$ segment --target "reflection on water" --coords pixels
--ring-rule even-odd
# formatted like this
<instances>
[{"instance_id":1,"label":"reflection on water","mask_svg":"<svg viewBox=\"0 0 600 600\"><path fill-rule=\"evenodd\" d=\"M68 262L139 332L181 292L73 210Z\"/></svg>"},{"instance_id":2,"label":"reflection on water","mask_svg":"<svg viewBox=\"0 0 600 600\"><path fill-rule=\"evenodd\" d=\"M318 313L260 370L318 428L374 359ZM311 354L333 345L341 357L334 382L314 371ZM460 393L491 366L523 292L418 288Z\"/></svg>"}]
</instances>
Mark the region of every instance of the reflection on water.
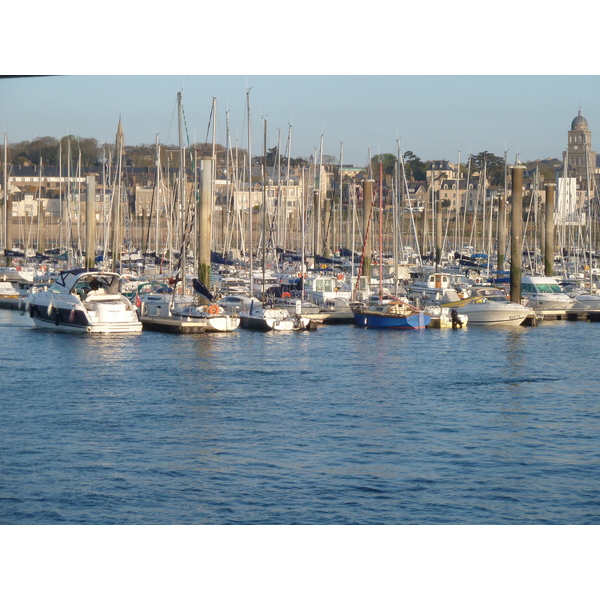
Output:
<instances>
[{"instance_id":1,"label":"reflection on water","mask_svg":"<svg viewBox=\"0 0 600 600\"><path fill-rule=\"evenodd\" d=\"M597 405L599 375L595 365L598 347L596 326L589 323L547 323L534 328L437 330L387 332L348 326L325 326L314 332L264 333L240 330L226 334L174 335L146 332L136 336L75 336L36 330L24 316L0 310L0 345L3 355L0 437L0 487L6 491L0 504L1 523L304 523L308 524L503 523L600 523L597 483L600 473L596 441L600 436L600 412Z\"/></svg>"}]
</instances>

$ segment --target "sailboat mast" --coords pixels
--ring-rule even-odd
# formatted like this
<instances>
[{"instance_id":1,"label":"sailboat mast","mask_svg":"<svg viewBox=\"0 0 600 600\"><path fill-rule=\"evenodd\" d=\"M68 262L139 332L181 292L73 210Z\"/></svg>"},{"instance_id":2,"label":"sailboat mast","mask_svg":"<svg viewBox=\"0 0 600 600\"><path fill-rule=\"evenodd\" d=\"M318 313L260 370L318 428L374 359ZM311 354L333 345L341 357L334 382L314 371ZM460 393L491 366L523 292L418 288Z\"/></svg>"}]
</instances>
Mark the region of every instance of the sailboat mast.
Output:
<instances>
[{"instance_id":1,"label":"sailboat mast","mask_svg":"<svg viewBox=\"0 0 600 600\"><path fill-rule=\"evenodd\" d=\"M284 252L288 246L292 246L291 240L292 234L288 234L288 211L290 187L290 172L291 150L292 128L291 124L289 124L288 129L287 152L286 179L285 177L285 200L283 212L284 218L284 229L283 236L284 244L283 248Z\"/></svg>"},{"instance_id":2,"label":"sailboat mast","mask_svg":"<svg viewBox=\"0 0 600 600\"><path fill-rule=\"evenodd\" d=\"M383 164L381 160L379 162L379 295L381 300L383 296Z\"/></svg>"},{"instance_id":3,"label":"sailboat mast","mask_svg":"<svg viewBox=\"0 0 600 600\"><path fill-rule=\"evenodd\" d=\"M250 297L253 297L253 243L252 192L252 160L251 137L251 124L250 101L250 89L247 92L248 142L248 172L247 176L248 180L248 201L249 223L249 262L250 282L249 287Z\"/></svg>"},{"instance_id":4,"label":"sailboat mast","mask_svg":"<svg viewBox=\"0 0 600 600\"><path fill-rule=\"evenodd\" d=\"M266 253L267 249L266 232L267 210L267 197L266 195L267 179L266 150L267 140L267 120L264 118L263 156L263 174L262 172L263 181L262 200L263 206L262 239L262 301L265 302L265 288L266 266Z\"/></svg>"},{"instance_id":5,"label":"sailboat mast","mask_svg":"<svg viewBox=\"0 0 600 600\"><path fill-rule=\"evenodd\" d=\"M178 92L177 96L178 102L178 119L179 141L179 158L180 162L178 186L179 189L178 194L179 198L177 214L180 220L180 229L182 238L180 261L180 271L182 283L182 294L185 295L186 289L185 274L186 276L186 217L187 213L185 203L185 184L184 180L185 164L185 157L183 137L182 102L182 93Z\"/></svg>"},{"instance_id":6,"label":"sailboat mast","mask_svg":"<svg viewBox=\"0 0 600 600\"><path fill-rule=\"evenodd\" d=\"M11 249L7 247L8 245L7 241L8 223L8 186L7 169L8 165L7 150L8 146L7 135L8 134L4 133L4 160L3 179L4 201L4 209L3 232L3 242L4 248Z\"/></svg>"},{"instance_id":7,"label":"sailboat mast","mask_svg":"<svg viewBox=\"0 0 600 600\"><path fill-rule=\"evenodd\" d=\"M338 247L340 251L340 260L341 258L342 238L343 226L342 211L343 203L343 142L340 142L340 156L339 179L339 217L338 221L339 225L338 238Z\"/></svg>"}]
</instances>

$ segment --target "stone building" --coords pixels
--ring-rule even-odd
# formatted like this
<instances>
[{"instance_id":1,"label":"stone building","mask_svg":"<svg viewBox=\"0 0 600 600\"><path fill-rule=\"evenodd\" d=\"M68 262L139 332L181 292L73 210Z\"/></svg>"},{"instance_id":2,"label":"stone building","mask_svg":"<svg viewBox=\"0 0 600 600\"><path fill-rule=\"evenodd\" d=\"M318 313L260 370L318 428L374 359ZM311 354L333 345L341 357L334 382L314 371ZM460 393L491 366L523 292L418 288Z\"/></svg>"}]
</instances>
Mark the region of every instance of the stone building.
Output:
<instances>
[{"instance_id":1,"label":"stone building","mask_svg":"<svg viewBox=\"0 0 600 600\"><path fill-rule=\"evenodd\" d=\"M579 185L587 185L588 173L591 178L598 170L596 165L597 159L596 153L592 149L592 133L589 129L587 121L582 115L580 109L577 116L572 121L571 128L568 133L568 139L567 150L563 152L563 164L568 167L567 177L574 177Z\"/></svg>"}]
</instances>

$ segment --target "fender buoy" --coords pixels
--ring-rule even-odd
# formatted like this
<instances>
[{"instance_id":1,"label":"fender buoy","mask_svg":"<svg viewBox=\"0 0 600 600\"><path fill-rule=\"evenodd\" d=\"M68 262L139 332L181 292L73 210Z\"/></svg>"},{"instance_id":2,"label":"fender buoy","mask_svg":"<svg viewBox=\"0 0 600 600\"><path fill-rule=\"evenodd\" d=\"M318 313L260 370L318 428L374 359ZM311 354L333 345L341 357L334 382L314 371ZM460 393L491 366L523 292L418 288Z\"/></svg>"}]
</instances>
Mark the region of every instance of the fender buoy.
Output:
<instances>
[{"instance_id":1,"label":"fender buoy","mask_svg":"<svg viewBox=\"0 0 600 600\"><path fill-rule=\"evenodd\" d=\"M35 305L33 304L32 303L29 307L29 314L31 318L33 318L35 313Z\"/></svg>"},{"instance_id":2,"label":"fender buoy","mask_svg":"<svg viewBox=\"0 0 600 600\"><path fill-rule=\"evenodd\" d=\"M149 312L148 305L147 307L146 303L143 303L142 305L142 309L141 311L143 316L148 316Z\"/></svg>"},{"instance_id":3,"label":"fender buoy","mask_svg":"<svg viewBox=\"0 0 600 600\"><path fill-rule=\"evenodd\" d=\"M75 319L75 309L73 308L70 312L69 318L69 322L72 323L74 323Z\"/></svg>"},{"instance_id":4,"label":"fender buoy","mask_svg":"<svg viewBox=\"0 0 600 600\"><path fill-rule=\"evenodd\" d=\"M218 305L214 304L210 306L209 307L208 311L210 315L214 315L218 314L219 310L219 309Z\"/></svg>"},{"instance_id":5,"label":"fender buoy","mask_svg":"<svg viewBox=\"0 0 600 600\"><path fill-rule=\"evenodd\" d=\"M283 292L282 294L282 298L287 298L291 297L291 294L288 292Z\"/></svg>"},{"instance_id":6,"label":"fender buoy","mask_svg":"<svg viewBox=\"0 0 600 600\"><path fill-rule=\"evenodd\" d=\"M56 309L54 321L56 327L57 326L60 324L60 314L58 310L59 309Z\"/></svg>"}]
</instances>

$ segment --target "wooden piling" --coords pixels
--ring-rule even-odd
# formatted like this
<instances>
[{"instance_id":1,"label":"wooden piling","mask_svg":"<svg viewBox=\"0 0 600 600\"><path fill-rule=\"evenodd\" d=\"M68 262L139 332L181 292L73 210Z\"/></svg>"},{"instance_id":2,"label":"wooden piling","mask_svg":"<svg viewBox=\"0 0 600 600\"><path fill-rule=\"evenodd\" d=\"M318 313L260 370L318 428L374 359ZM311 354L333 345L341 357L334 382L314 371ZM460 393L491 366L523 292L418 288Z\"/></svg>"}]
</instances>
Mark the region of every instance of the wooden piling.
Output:
<instances>
[{"instance_id":1,"label":"wooden piling","mask_svg":"<svg viewBox=\"0 0 600 600\"><path fill-rule=\"evenodd\" d=\"M554 246L554 216L555 198L556 184L552 182L546 184L545 218L545 233L544 238L545 242L544 246L544 260L545 276L549 277L553 276Z\"/></svg>"},{"instance_id":2,"label":"wooden piling","mask_svg":"<svg viewBox=\"0 0 600 600\"><path fill-rule=\"evenodd\" d=\"M198 262L198 279L210 290L210 279L211 257L212 240L211 236L212 228L212 176L213 162L212 158L203 158L199 161L200 167L200 194L197 209L197 240Z\"/></svg>"},{"instance_id":3,"label":"wooden piling","mask_svg":"<svg viewBox=\"0 0 600 600\"><path fill-rule=\"evenodd\" d=\"M522 240L523 220L522 209L523 187L523 174L525 169L524 165L519 164L512 167L511 234L511 254L510 277L510 301L517 303L521 303L522 252Z\"/></svg>"},{"instance_id":4,"label":"wooden piling","mask_svg":"<svg viewBox=\"0 0 600 600\"><path fill-rule=\"evenodd\" d=\"M315 262L315 268L316 266L316 257L321 251L321 211L320 194L318 190L315 190L313 194L314 222L314 229L313 233L314 237L313 242L313 254Z\"/></svg>"},{"instance_id":5,"label":"wooden piling","mask_svg":"<svg viewBox=\"0 0 600 600\"><path fill-rule=\"evenodd\" d=\"M367 235L364 247L364 254L362 275L368 277L370 282L372 261L372 247L373 225L372 211L373 199L373 193L374 179L366 179L363 183L363 235Z\"/></svg>"},{"instance_id":6,"label":"wooden piling","mask_svg":"<svg viewBox=\"0 0 600 600\"><path fill-rule=\"evenodd\" d=\"M85 219L86 241L85 249L86 247L85 265L88 270L95 267L95 258L96 248L95 244L96 224L95 206L96 194L96 180L95 175L88 175L86 178L86 215Z\"/></svg>"},{"instance_id":7,"label":"wooden piling","mask_svg":"<svg viewBox=\"0 0 600 600\"><path fill-rule=\"evenodd\" d=\"M506 219L506 203L507 199L502 194L499 199L498 214L498 235L497 242L498 240L497 259L497 271L504 271L505 254L507 234Z\"/></svg>"}]
</instances>

